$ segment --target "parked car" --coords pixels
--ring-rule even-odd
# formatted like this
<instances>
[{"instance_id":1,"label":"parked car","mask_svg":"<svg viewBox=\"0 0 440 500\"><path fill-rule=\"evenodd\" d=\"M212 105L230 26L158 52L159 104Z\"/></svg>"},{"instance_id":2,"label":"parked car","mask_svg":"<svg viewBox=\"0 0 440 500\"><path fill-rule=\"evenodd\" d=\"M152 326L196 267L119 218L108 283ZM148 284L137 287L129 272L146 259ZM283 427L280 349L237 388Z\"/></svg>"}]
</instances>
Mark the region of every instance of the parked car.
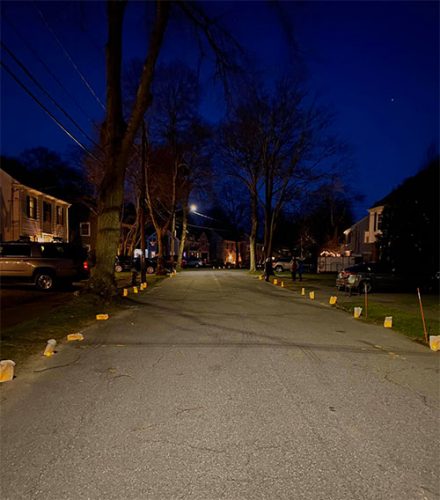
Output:
<instances>
[{"instance_id":1,"label":"parked car","mask_svg":"<svg viewBox=\"0 0 440 500\"><path fill-rule=\"evenodd\" d=\"M190 256L190 258L184 261L185 262L183 267L190 268L197 268L204 267L204 263L202 259L196 258L191 258Z\"/></svg>"},{"instance_id":2,"label":"parked car","mask_svg":"<svg viewBox=\"0 0 440 500\"><path fill-rule=\"evenodd\" d=\"M133 269L140 273L141 268L141 264L140 257L132 258L129 256L117 256L115 260L115 272L119 273L125 271L132 271ZM156 271L157 265L157 260L151 259L146 258L146 274L152 274Z\"/></svg>"},{"instance_id":3,"label":"parked car","mask_svg":"<svg viewBox=\"0 0 440 500\"><path fill-rule=\"evenodd\" d=\"M274 271L278 272L289 271L291 266L292 258L290 257L282 257L278 258L275 258L275 259L272 264Z\"/></svg>"},{"instance_id":4,"label":"parked car","mask_svg":"<svg viewBox=\"0 0 440 500\"><path fill-rule=\"evenodd\" d=\"M125 271L131 271L135 264L134 259L129 256L117 256L115 259L115 272L119 273Z\"/></svg>"},{"instance_id":5,"label":"parked car","mask_svg":"<svg viewBox=\"0 0 440 500\"><path fill-rule=\"evenodd\" d=\"M56 284L69 284L89 277L89 265L87 259L87 253L84 248L67 243L55 242L20 242L6 242L0 243L0 278L2 282L12 281L17 282L33 282L38 289L47 291L53 289Z\"/></svg>"},{"instance_id":6,"label":"parked car","mask_svg":"<svg viewBox=\"0 0 440 500\"><path fill-rule=\"evenodd\" d=\"M368 294L372 291L401 290L406 289L410 285L410 281L409 277L395 272L394 270L390 270L380 264L374 263L363 263L349 267L338 273L336 280L336 287L340 290L346 290L350 292L357 292L362 293L366 290Z\"/></svg>"}]
</instances>

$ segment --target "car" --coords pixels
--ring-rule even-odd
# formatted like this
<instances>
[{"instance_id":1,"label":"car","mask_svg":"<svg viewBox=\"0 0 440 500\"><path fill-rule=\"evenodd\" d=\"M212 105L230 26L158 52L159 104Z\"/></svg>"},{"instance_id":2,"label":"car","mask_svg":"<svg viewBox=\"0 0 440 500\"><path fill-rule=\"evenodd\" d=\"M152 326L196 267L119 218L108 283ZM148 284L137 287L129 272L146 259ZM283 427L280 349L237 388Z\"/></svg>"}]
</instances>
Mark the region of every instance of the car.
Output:
<instances>
[{"instance_id":1,"label":"car","mask_svg":"<svg viewBox=\"0 0 440 500\"><path fill-rule=\"evenodd\" d=\"M290 257L281 257L273 259L272 268L277 272L289 271L291 267L292 258Z\"/></svg>"},{"instance_id":2,"label":"car","mask_svg":"<svg viewBox=\"0 0 440 500\"><path fill-rule=\"evenodd\" d=\"M125 271L131 271L135 265L135 261L132 257L128 256L117 256L115 260L115 272L119 273Z\"/></svg>"},{"instance_id":3,"label":"car","mask_svg":"<svg viewBox=\"0 0 440 500\"><path fill-rule=\"evenodd\" d=\"M196 258L189 258L189 259L185 261L185 263L184 267L187 268L197 268L204 267L204 263L202 259Z\"/></svg>"},{"instance_id":4,"label":"car","mask_svg":"<svg viewBox=\"0 0 440 500\"><path fill-rule=\"evenodd\" d=\"M15 241L0 243L0 278L2 282L31 282L40 290L47 291L52 290L57 284L71 284L75 281L89 278L90 273L86 249L72 244L59 242L36 242Z\"/></svg>"},{"instance_id":5,"label":"car","mask_svg":"<svg viewBox=\"0 0 440 500\"><path fill-rule=\"evenodd\" d=\"M115 260L115 273L125 272L134 270L139 273L141 269L141 262L140 257L133 258L129 256L117 256ZM156 271L157 265L157 259L151 259L145 258L146 266L146 274L152 274Z\"/></svg>"},{"instance_id":6,"label":"car","mask_svg":"<svg viewBox=\"0 0 440 500\"><path fill-rule=\"evenodd\" d=\"M347 268L338 273L336 280L336 287L340 290L345 290L350 292L367 293L374 291L401 290L407 289L411 282L408 276L398 273L394 270L388 269L380 263L361 263Z\"/></svg>"}]
</instances>

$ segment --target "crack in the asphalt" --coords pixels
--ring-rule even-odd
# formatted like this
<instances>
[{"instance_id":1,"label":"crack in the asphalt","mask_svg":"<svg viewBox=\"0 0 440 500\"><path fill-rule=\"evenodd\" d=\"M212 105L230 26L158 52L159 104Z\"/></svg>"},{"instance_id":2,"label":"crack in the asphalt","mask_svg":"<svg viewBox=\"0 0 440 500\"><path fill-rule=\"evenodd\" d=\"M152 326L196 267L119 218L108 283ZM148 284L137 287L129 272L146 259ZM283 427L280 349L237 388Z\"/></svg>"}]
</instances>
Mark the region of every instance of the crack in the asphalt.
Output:
<instances>
[{"instance_id":1,"label":"crack in the asphalt","mask_svg":"<svg viewBox=\"0 0 440 500\"><path fill-rule=\"evenodd\" d=\"M415 395L421 400L424 405L432 410L437 411L438 408L430 405L426 396L422 394L408 386L402 384L392 379L391 380L391 376L406 370L407 372L408 368L403 368L399 370L388 370L384 375L384 380L401 388Z\"/></svg>"},{"instance_id":2,"label":"crack in the asphalt","mask_svg":"<svg viewBox=\"0 0 440 500\"><path fill-rule=\"evenodd\" d=\"M74 365L75 364L80 360L81 356L81 354L77 356L77 358L70 362L65 364L48 367L42 369L36 370L34 370L34 373L40 373L51 370L59 368L69 367Z\"/></svg>"},{"instance_id":3,"label":"crack in the asphalt","mask_svg":"<svg viewBox=\"0 0 440 500\"><path fill-rule=\"evenodd\" d=\"M210 447L195 445L189 443L185 443L167 440L168 439L159 439L155 440L146 440L145 442L149 443L160 444L164 444L172 446L177 446L181 447L194 449L200 451L211 452L209 453L223 454L227 452L227 450L223 449L210 448Z\"/></svg>"},{"instance_id":4,"label":"crack in the asphalt","mask_svg":"<svg viewBox=\"0 0 440 500\"><path fill-rule=\"evenodd\" d=\"M201 406L198 407L185 408L181 409L180 409L176 411L176 416L180 416L181 414L191 412L201 410L205 408Z\"/></svg>"}]
</instances>

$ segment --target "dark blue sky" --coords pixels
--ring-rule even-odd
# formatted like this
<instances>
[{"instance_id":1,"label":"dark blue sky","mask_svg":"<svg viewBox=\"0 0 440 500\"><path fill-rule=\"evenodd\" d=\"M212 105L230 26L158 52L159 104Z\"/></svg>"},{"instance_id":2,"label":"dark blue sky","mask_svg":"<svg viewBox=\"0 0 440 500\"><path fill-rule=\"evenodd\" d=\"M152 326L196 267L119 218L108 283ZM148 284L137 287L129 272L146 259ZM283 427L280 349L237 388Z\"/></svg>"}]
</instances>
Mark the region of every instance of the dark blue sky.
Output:
<instances>
[{"instance_id":1,"label":"dark blue sky","mask_svg":"<svg viewBox=\"0 0 440 500\"><path fill-rule=\"evenodd\" d=\"M335 130L354 147L356 170L348 173L355 188L366 196L366 200L355 208L360 217L368 206L385 195L405 178L415 173L423 162L430 144L439 142L439 4L435 2L282 2L282 17L292 22L297 42L308 68L311 87L319 96L320 101L336 113ZM94 134L94 123L102 119L103 110L84 84L40 17L38 7L101 101L104 102L104 48L106 36L105 4L101 2L4 2L2 6L2 41L21 60L48 91L75 119L90 136ZM266 2L209 2L207 7L218 15L247 50L267 79L282 75L293 61L284 31L280 27L278 11ZM1 76L1 153L14 156L27 148L44 146L65 154L73 143L2 69ZM180 20L174 20L168 32L161 60L182 59L194 66L198 63L192 31ZM133 57L142 57L145 51L145 5L140 2L131 2L127 11L124 52L127 61ZM205 97L202 103L202 113L213 123L223 115L223 104L208 75L209 63L205 63L201 74L205 85ZM3 53L2 59L80 140L90 144L24 75L8 54ZM69 95L53 79L38 59L42 60L81 106L81 111Z\"/></svg>"}]
</instances>

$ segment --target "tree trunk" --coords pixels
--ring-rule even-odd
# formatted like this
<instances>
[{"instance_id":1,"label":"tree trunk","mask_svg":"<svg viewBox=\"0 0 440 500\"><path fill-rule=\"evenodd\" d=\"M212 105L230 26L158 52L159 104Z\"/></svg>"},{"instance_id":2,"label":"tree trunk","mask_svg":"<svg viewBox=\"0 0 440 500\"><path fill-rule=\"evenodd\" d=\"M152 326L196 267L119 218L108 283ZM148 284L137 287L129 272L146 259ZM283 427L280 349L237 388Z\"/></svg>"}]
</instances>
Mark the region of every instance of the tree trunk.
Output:
<instances>
[{"instance_id":1,"label":"tree trunk","mask_svg":"<svg viewBox=\"0 0 440 500\"><path fill-rule=\"evenodd\" d=\"M177 269L180 270L182 269L182 263L184 250L186 241L186 237L188 221L188 207L187 209L188 204L186 200L185 203L183 207L182 226L182 230L181 237L179 245L179 251L177 263Z\"/></svg>"},{"instance_id":2,"label":"tree trunk","mask_svg":"<svg viewBox=\"0 0 440 500\"><path fill-rule=\"evenodd\" d=\"M239 259L240 255L239 246L239 242L237 239L235 242L235 251L236 255L235 262L235 268L239 268Z\"/></svg>"},{"instance_id":3,"label":"tree trunk","mask_svg":"<svg viewBox=\"0 0 440 500\"><path fill-rule=\"evenodd\" d=\"M107 2L108 24L108 42L106 48L106 117L101 132L101 142L104 152L104 175L98 196L98 228L96 246L96 266L93 270L90 288L103 297L109 298L117 292L114 276L114 262L120 239L121 210L124 198L124 179L130 153L134 139L144 115L152 100L150 91L153 79L155 67L162 43L168 20L170 6L169 2L156 1L156 17L152 31L147 57L145 61L135 103L126 127L123 118L121 80L122 48L122 29L126 0L112 1Z\"/></svg>"},{"instance_id":4,"label":"tree trunk","mask_svg":"<svg viewBox=\"0 0 440 500\"><path fill-rule=\"evenodd\" d=\"M117 174L107 179L106 188L101 188L98 204L97 232L96 249L96 260L101 265L94 267L90 287L106 299L108 299L116 293L116 284L114 276L114 265L118 247L120 240L120 223L121 211L124 195L124 181ZM116 173L119 170L115 168Z\"/></svg>"},{"instance_id":5,"label":"tree trunk","mask_svg":"<svg viewBox=\"0 0 440 500\"><path fill-rule=\"evenodd\" d=\"M156 230L157 243L158 247L157 262L156 275L162 275L166 273L165 265L164 250L164 237L166 233L162 228L157 227Z\"/></svg>"},{"instance_id":6,"label":"tree trunk","mask_svg":"<svg viewBox=\"0 0 440 500\"><path fill-rule=\"evenodd\" d=\"M147 169L146 160L146 131L145 122L146 121L142 120L142 147L141 170L141 183L139 207L140 213L140 236L141 240L140 244L141 250L141 256L140 260L141 268L141 282L144 283L146 282L146 261L145 257L146 249L145 220L146 206L145 207L146 191L146 167Z\"/></svg>"},{"instance_id":7,"label":"tree trunk","mask_svg":"<svg viewBox=\"0 0 440 500\"><path fill-rule=\"evenodd\" d=\"M258 227L258 214L257 197L256 193L251 193L251 230L249 239L250 245L250 271L256 271L257 267L256 266L256 246Z\"/></svg>"}]
</instances>

